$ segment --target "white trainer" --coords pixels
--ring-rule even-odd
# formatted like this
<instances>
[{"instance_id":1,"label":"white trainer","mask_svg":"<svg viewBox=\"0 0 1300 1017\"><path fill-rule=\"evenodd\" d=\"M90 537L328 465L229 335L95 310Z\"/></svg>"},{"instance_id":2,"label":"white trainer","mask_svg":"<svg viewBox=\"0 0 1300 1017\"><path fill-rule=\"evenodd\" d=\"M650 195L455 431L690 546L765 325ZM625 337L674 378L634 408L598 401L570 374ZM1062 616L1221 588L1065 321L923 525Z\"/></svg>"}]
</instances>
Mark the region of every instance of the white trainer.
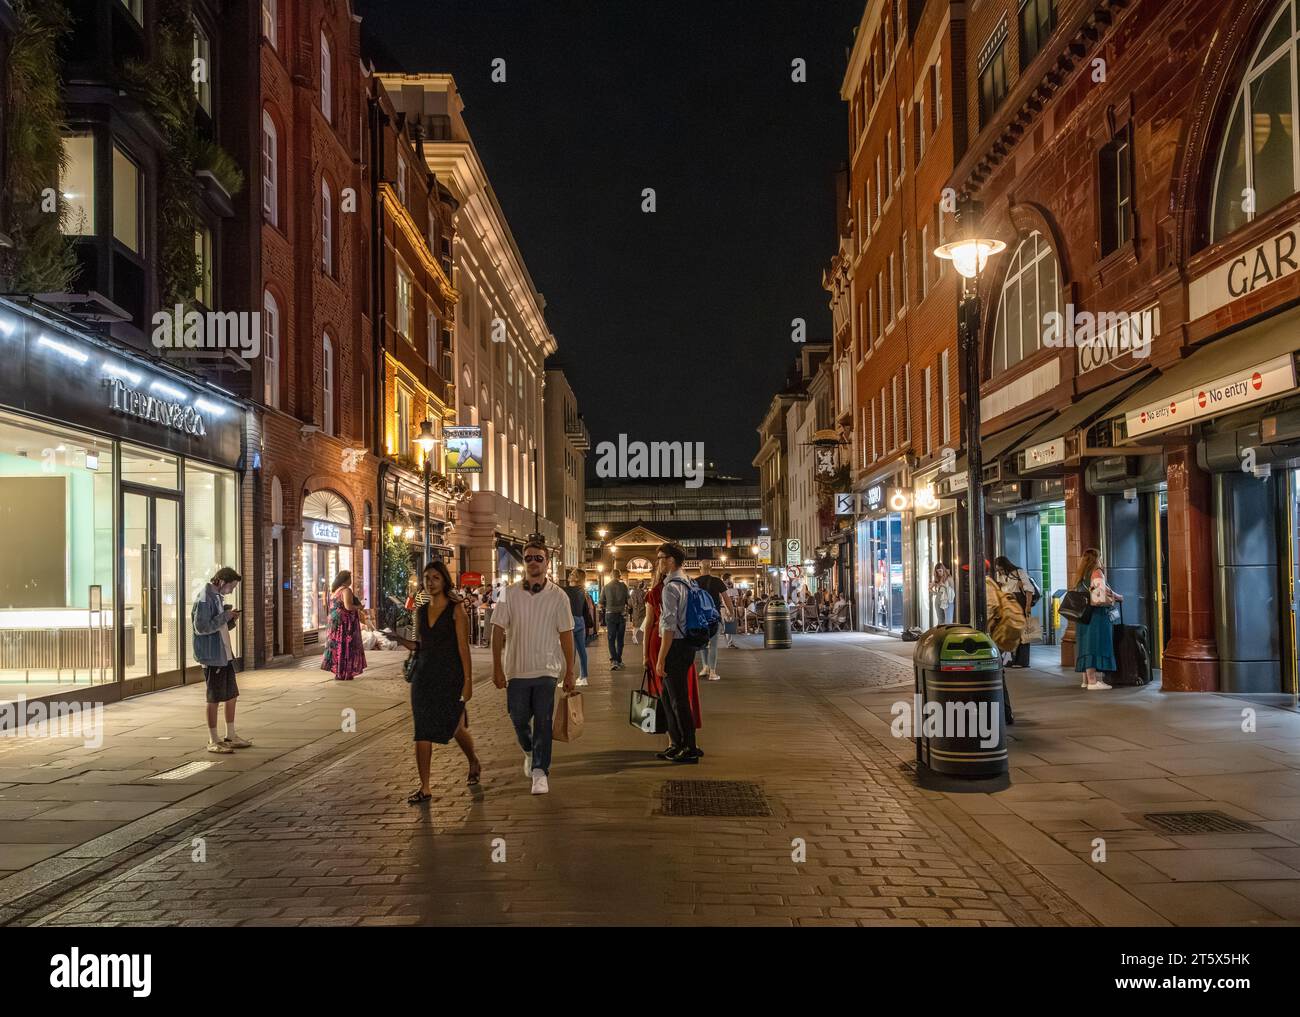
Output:
<instances>
[{"instance_id":1,"label":"white trainer","mask_svg":"<svg viewBox=\"0 0 1300 1017\"><path fill-rule=\"evenodd\" d=\"M1103 681L1099 681L1087 686L1088 690L1108 690L1112 688L1111 685Z\"/></svg>"},{"instance_id":2,"label":"white trainer","mask_svg":"<svg viewBox=\"0 0 1300 1017\"><path fill-rule=\"evenodd\" d=\"M228 735L223 739L223 743L235 749L252 747L252 742L237 735L232 737Z\"/></svg>"},{"instance_id":3,"label":"white trainer","mask_svg":"<svg viewBox=\"0 0 1300 1017\"><path fill-rule=\"evenodd\" d=\"M577 687L585 687L589 686L589 678L581 677L576 680L575 685Z\"/></svg>"},{"instance_id":4,"label":"white trainer","mask_svg":"<svg viewBox=\"0 0 1300 1017\"><path fill-rule=\"evenodd\" d=\"M534 769L531 774L532 780L532 784L531 793L535 795L546 794L549 792L549 787L547 775L540 769Z\"/></svg>"},{"instance_id":5,"label":"white trainer","mask_svg":"<svg viewBox=\"0 0 1300 1017\"><path fill-rule=\"evenodd\" d=\"M523 764L524 774L526 777L531 776L533 772L532 761L532 752L525 752L523 755L524 759Z\"/></svg>"},{"instance_id":6,"label":"white trainer","mask_svg":"<svg viewBox=\"0 0 1300 1017\"><path fill-rule=\"evenodd\" d=\"M715 681L720 680L720 674L714 670L713 672L709 673L708 677L710 681Z\"/></svg>"},{"instance_id":7,"label":"white trainer","mask_svg":"<svg viewBox=\"0 0 1300 1017\"><path fill-rule=\"evenodd\" d=\"M220 754L233 754L234 750L232 747L224 742L218 742L210 741L207 745L207 751Z\"/></svg>"}]
</instances>

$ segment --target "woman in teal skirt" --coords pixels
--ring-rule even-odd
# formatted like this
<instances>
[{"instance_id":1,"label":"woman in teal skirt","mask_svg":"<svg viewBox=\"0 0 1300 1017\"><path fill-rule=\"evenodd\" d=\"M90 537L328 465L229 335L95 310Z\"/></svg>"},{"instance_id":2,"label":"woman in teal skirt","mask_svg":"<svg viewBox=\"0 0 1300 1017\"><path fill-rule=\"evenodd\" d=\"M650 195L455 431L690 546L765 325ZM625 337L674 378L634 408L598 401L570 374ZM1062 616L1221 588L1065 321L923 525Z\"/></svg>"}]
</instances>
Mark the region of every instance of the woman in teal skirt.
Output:
<instances>
[{"instance_id":1,"label":"woman in teal skirt","mask_svg":"<svg viewBox=\"0 0 1300 1017\"><path fill-rule=\"evenodd\" d=\"M1088 622L1076 622L1076 653L1075 670L1084 676L1080 687L1090 690L1106 690L1112 687L1105 680L1105 672L1118 670L1118 666L1114 655L1111 609L1122 597L1108 586L1099 550L1090 547L1084 553L1074 589L1088 593L1092 610Z\"/></svg>"}]
</instances>

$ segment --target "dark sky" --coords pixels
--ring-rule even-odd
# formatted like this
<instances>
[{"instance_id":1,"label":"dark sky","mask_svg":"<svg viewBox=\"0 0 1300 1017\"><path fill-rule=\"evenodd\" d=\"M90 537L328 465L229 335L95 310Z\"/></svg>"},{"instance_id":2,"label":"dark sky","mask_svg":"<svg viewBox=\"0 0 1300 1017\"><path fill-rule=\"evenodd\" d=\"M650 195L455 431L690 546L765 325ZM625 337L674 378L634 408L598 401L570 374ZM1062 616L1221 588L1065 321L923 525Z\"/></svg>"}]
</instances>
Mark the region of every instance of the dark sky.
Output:
<instances>
[{"instance_id":1,"label":"dark sky","mask_svg":"<svg viewBox=\"0 0 1300 1017\"><path fill-rule=\"evenodd\" d=\"M704 441L705 456L724 470L752 476L758 423L798 349L790 338L792 318L805 318L812 341L829 337L830 314L819 277L835 248L834 174L846 158L846 120L838 89L862 0L358 0L357 9L379 70L451 72L465 101L465 118L535 283L547 300L546 316L595 444L624 432L633 440ZM791 61L807 61L807 84L791 82ZM641 212L642 189L656 190L658 211ZM507 82L491 82L492 60L506 59Z\"/></svg>"}]
</instances>

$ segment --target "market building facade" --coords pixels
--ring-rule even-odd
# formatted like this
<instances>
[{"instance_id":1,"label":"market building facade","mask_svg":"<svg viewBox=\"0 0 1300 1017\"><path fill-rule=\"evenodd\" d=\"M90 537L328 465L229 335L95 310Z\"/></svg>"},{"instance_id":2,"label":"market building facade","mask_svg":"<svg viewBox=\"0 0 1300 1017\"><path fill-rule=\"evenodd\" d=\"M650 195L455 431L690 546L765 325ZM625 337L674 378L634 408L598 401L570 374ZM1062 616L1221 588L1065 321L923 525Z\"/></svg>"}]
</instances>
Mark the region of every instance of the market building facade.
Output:
<instances>
[{"instance_id":1,"label":"market building facade","mask_svg":"<svg viewBox=\"0 0 1300 1017\"><path fill-rule=\"evenodd\" d=\"M988 4L971 13L967 28L967 114L975 139L951 178L954 189L984 206L979 231L1007 243L981 276L984 432L1000 449L985 460L995 545L1038 574L1046 591L1068 588L1085 548L1100 548L1111 585L1124 595L1125 622L1147 626L1164 689L1280 693L1296 689L1297 461L1294 306L1300 293L1295 253L1300 215L1300 162L1295 153L1297 22L1294 0L1245 5L1192 2L1044 2ZM1062 631L1062 662L1073 663L1072 632Z\"/></svg>"}]
</instances>

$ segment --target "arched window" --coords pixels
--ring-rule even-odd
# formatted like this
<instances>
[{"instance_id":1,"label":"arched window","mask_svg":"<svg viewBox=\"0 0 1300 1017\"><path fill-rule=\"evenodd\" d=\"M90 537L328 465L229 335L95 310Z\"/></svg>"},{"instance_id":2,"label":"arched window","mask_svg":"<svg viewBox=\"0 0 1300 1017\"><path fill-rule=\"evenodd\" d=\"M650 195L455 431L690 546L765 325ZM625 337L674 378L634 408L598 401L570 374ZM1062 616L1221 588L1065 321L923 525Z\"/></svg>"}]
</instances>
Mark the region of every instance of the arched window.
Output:
<instances>
[{"instance_id":1,"label":"arched window","mask_svg":"<svg viewBox=\"0 0 1300 1017\"><path fill-rule=\"evenodd\" d=\"M273 475L271 489L271 520L273 525L282 525L284 521L283 489L278 477Z\"/></svg>"},{"instance_id":2,"label":"arched window","mask_svg":"<svg viewBox=\"0 0 1300 1017\"><path fill-rule=\"evenodd\" d=\"M1300 173L1295 150L1295 128L1298 112L1294 88L1297 54L1297 0L1283 0L1266 26L1231 107L1217 163L1210 226L1211 241L1217 241L1300 190Z\"/></svg>"},{"instance_id":3,"label":"arched window","mask_svg":"<svg viewBox=\"0 0 1300 1017\"><path fill-rule=\"evenodd\" d=\"M263 363L264 389L263 400L266 407L279 408L280 324L280 314L277 302L269 291L264 291L263 322Z\"/></svg>"},{"instance_id":4,"label":"arched window","mask_svg":"<svg viewBox=\"0 0 1300 1017\"><path fill-rule=\"evenodd\" d=\"M262 0L261 5L263 34L273 48L277 48L278 0Z\"/></svg>"},{"instance_id":5,"label":"arched window","mask_svg":"<svg viewBox=\"0 0 1300 1017\"><path fill-rule=\"evenodd\" d=\"M334 402L334 352L332 342L327 332L323 337L323 402L324 406L323 423L324 434L331 436L335 435Z\"/></svg>"},{"instance_id":6,"label":"arched window","mask_svg":"<svg viewBox=\"0 0 1300 1017\"><path fill-rule=\"evenodd\" d=\"M1055 254L1044 236L1035 230L1020 243L1008 263L1007 273L999 300L993 338L992 372L994 376L1016 365L1040 348L1045 328L1044 317L1050 313L1060 313L1060 275Z\"/></svg>"},{"instance_id":7,"label":"arched window","mask_svg":"<svg viewBox=\"0 0 1300 1017\"><path fill-rule=\"evenodd\" d=\"M333 234L333 214L332 191L328 182L322 176L321 185L322 217L321 254L321 263L322 271L327 275L333 275L334 269Z\"/></svg>"},{"instance_id":8,"label":"arched window","mask_svg":"<svg viewBox=\"0 0 1300 1017\"><path fill-rule=\"evenodd\" d=\"M273 121L268 111L263 111L262 178L262 208L265 219L273 225L278 225L278 135Z\"/></svg>"},{"instance_id":9,"label":"arched window","mask_svg":"<svg viewBox=\"0 0 1300 1017\"><path fill-rule=\"evenodd\" d=\"M320 104L321 110L326 120L332 122L332 59L331 48L326 34L322 31L320 37Z\"/></svg>"}]
</instances>

